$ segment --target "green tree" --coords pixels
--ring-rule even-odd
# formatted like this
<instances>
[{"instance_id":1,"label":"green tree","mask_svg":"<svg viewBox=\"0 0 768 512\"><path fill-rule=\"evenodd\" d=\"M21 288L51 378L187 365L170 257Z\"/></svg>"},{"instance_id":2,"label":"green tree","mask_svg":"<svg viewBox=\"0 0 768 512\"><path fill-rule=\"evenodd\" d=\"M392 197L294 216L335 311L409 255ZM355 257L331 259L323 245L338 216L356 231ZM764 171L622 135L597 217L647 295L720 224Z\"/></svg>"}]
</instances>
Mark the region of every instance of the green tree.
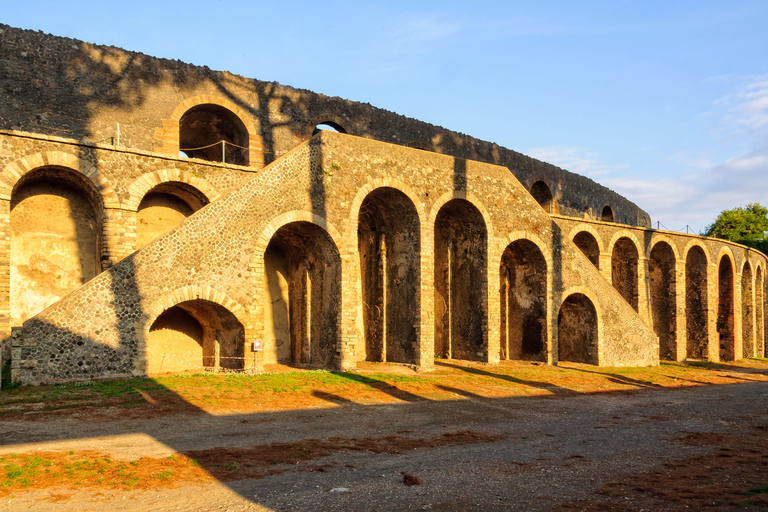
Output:
<instances>
[{"instance_id":1,"label":"green tree","mask_svg":"<svg viewBox=\"0 0 768 512\"><path fill-rule=\"evenodd\" d=\"M719 214L714 223L707 227L703 235L728 240L768 253L768 240L765 235L768 230L768 209L757 202L746 206L723 211Z\"/></svg>"}]
</instances>

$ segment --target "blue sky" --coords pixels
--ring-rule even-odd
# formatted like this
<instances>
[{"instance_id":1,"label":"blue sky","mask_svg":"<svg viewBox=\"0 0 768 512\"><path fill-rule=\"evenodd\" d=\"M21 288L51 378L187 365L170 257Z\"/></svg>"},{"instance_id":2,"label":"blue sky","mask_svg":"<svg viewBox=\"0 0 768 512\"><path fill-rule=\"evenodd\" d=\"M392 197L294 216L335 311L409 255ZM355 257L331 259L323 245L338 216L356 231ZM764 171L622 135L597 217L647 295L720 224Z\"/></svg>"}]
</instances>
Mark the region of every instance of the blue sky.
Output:
<instances>
[{"instance_id":1,"label":"blue sky","mask_svg":"<svg viewBox=\"0 0 768 512\"><path fill-rule=\"evenodd\" d=\"M702 230L720 211L753 202L768 204L768 130L768 1L741 1L483 2L421 1L395 2L236 2L225 0L174 2L77 2L0 0L0 22L166 57L363 102L488 140L591 177L636 202L667 228Z\"/></svg>"}]
</instances>

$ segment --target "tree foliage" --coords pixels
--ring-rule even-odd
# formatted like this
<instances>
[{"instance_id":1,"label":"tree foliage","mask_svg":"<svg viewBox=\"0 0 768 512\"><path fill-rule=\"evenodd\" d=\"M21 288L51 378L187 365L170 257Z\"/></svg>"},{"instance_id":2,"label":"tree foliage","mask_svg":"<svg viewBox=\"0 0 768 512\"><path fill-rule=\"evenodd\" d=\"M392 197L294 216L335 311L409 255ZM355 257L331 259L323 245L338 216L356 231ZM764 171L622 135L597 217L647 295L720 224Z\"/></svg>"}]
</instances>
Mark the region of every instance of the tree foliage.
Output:
<instances>
[{"instance_id":1,"label":"tree foliage","mask_svg":"<svg viewBox=\"0 0 768 512\"><path fill-rule=\"evenodd\" d=\"M768 230L768 209L757 202L746 206L723 211L719 214L714 223L708 226L703 235L724 239L734 242L768 253L768 240L765 235Z\"/></svg>"}]
</instances>

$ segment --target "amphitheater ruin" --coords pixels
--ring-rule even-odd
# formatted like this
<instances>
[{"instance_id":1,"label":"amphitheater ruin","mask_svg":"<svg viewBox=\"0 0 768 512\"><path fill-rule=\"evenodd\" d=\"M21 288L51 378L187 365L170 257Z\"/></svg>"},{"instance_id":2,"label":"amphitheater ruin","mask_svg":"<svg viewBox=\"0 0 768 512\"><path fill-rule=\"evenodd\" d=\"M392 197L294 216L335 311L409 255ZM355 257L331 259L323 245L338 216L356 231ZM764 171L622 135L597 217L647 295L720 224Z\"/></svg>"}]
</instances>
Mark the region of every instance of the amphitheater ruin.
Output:
<instances>
[{"instance_id":1,"label":"amphitheater ruin","mask_svg":"<svg viewBox=\"0 0 768 512\"><path fill-rule=\"evenodd\" d=\"M589 179L493 144L364 104L109 47L0 25L0 329L13 380L28 384L159 374L203 369L249 371L257 364L280 363L331 369L354 369L358 361L387 361L429 371L438 357L492 363L510 359L556 364L563 360L605 366L642 366L689 359L728 360L764 355L765 254L726 241L652 229L649 215L627 199Z\"/></svg>"}]
</instances>

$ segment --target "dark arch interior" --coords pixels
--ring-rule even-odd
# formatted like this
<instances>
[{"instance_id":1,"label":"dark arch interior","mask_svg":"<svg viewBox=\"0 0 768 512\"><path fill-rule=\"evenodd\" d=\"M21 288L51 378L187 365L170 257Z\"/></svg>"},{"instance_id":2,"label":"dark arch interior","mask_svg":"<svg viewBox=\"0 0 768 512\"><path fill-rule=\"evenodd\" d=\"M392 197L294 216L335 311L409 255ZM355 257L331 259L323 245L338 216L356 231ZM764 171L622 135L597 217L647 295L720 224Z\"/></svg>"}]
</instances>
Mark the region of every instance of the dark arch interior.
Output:
<instances>
[{"instance_id":1,"label":"dark arch interior","mask_svg":"<svg viewBox=\"0 0 768 512\"><path fill-rule=\"evenodd\" d=\"M341 125L335 122L331 121L324 121L317 124L313 130L312 134L313 136L320 132L325 130L330 131L347 134L347 132Z\"/></svg>"},{"instance_id":2,"label":"dark arch interior","mask_svg":"<svg viewBox=\"0 0 768 512\"><path fill-rule=\"evenodd\" d=\"M735 359L734 312L734 282L733 267L730 259L727 255L722 257L718 269L718 306L717 329L719 334L720 358L723 361L731 361Z\"/></svg>"},{"instance_id":3,"label":"dark arch interior","mask_svg":"<svg viewBox=\"0 0 768 512\"><path fill-rule=\"evenodd\" d=\"M614 214L610 206L606 205L603 209L602 211L600 220L606 222L614 222Z\"/></svg>"},{"instance_id":4,"label":"dark arch interior","mask_svg":"<svg viewBox=\"0 0 768 512\"><path fill-rule=\"evenodd\" d=\"M152 374L174 372L208 370L241 370L245 368L245 333L243 325L231 312L222 306L213 302L199 299L183 302L172 307L160 314L150 327L147 345L148 373Z\"/></svg>"},{"instance_id":5,"label":"dark arch interior","mask_svg":"<svg viewBox=\"0 0 768 512\"><path fill-rule=\"evenodd\" d=\"M677 326L675 260L674 253L670 245L665 242L659 242L654 245L650 255L649 270L650 300L651 304L653 328L659 339L659 358L663 360L677 361Z\"/></svg>"},{"instance_id":6,"label":"dark arch interior","mask_svg":"<svg viewBox=\"0 0 768 512\"><path fill-rule=\"evenodd\" d=\"M547 325L547 269L546 260L537 245L528 240L519 240L510 244L505 250L502 256L500 272L501 339L500 348L500 359L512 359L536 361L546 361Z\"/></svg>"},{"instance_id":7,"label":"dark arch interior","mask_svg":"<svg viewBox=\"0 0 768 512\"><path fill-rule=\"evenodd\" d=\"M687 252L685 273L686 281L685 285L686 295L686 314L687 358L699 359L708 357L707 341L708 337L707 274L707 259L702 247L694 246Z\"/></svg>"},{"instance_id":8,"label":"dark arch interior","mask_svg":"<svg viewBox=\"0 0 768 512\"><path fill-rule=\"evenodd\" d=\"M244 123L232 112L225 108L214 104L203 104L191 108L181 117L179 125L179 136L180 152L191 158L199 158L203 160L241 165L248 165L248 157L249 135ZM224 141L224 151L222 151L222 141Z\"/></svg>"},{"instance_id":9,"label":"dark arch interior","mask_svg":"<svg viewBox=\"0 0 768 512\"><path fill-rule=\"evenodd\" d=\"M419 285L420 277L420 227L418 214L411 200L404 193L392 188L380 188L370 193L363 202L360 209L358 227L358 246L362 276L363 316L365 335L365 355L367 360L418 364Z\"/></svg>"},{"instance_id":10,"label":"dark arch interior","mask_svg":"<svg viewBox=\"0 0 768 512\"><path fill-rule=\"evenodd\" d=\"M753 321L753 289L752 270L749 262L745 262L742 273L741 287L742 305L741 303L742 319L742 346L744 358L750 358L756 356L753 330L755 325Z\"/></svg>"},{"instance_id":11,"label":"dark arch interior","mask_svg":"<svg viewBox=\"0 0 768 512\"><path fill-rule=\"evenodd\" d=\"M487 231L482 215L476 207L464 199L452 199L441 208L435 220L435 279L434 289L435 297L435 357L474 360L483 360L488 353L485 341L487 276Z\"/></svg>"},{"instance_id":12,"label":"dark arch interior","mask_svg":"<svg viewBox=\"0 0 768 512\"><path fill-rule=\"evenodd\" d=\"M639 260L637 248L632 240L626 237L621 237L614 245L611 260L611 265L612 281L613 285L630 305L638 312L638 264Z\"/></svg>"},{"instance_id":13,"label":"dark arch interior","mask_svg":"<svg viewBox=\"0 0 768 512\"><path fill-rule=\"evenodd\" d=\"M576 293L569 296L562 304L558 316L558 360L598 365L598 331L596 310L590 299L582 294Z\"/></svg>"},{"instance_id":14,"label":"dark arch interior","mask_svg":"<svg viewBox=\"0 0 768 512\"><path fill-rule=\"evenodd\" d=\"M531 187L530 193L543 209L549 213L553 213L553 195L548 185L544 181L538 180Z\"/></svg>"},{"instance_id":15,"label":"dark arch interior","mask_svg":"<svg viewBox=\"0 0 768 512\"><path fill-rule=\"evenodd\" d=\"M274 343L278 361L306 366L330 368L336 367L335 360L340 344L341 272L340 255L333 240L323 228L309 222L299 221L284 225L272 236L264 255L268 291L265 310L272 317L266 320L272 332L265 332L265 340Z\"/></svg>"},{"instance_id":16,"label":"dark arch interior","mask_svg":"<svg viewBox=\"0 0 768 512\"><path fill-rule=\"evenodd\" d=\"M599 260L600 252L598 243L594 236L590 233L586 231L578 232L573 240L574 244L578 247L595 267L599 269Z\"/></svg>"},{"instance_id":17,"label":"dark arch interior","mask_svg":"<svg viewBox=\"0 0 768 512\"><path fill-rule=\"evenodd\" d=\"M764 284L762 267L758 266L755 275L755 307L756 337L756 349L757 357L765 357L764 322Z\"/></svg>"}]
</instances>

